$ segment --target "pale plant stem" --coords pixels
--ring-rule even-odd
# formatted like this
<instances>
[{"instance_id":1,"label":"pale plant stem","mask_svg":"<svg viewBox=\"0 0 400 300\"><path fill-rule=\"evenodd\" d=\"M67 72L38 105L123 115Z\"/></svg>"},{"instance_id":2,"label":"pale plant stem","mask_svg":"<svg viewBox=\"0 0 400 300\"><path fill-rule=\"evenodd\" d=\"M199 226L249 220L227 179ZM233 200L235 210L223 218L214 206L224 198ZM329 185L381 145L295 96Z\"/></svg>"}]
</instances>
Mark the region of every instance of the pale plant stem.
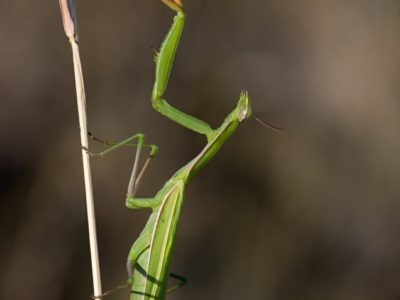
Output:
<instances>
[{"instance_id":1,"label":"pale plant stem","mask_svg":"<svg viewBox=\"0 0 400 300\"><path fill-rule=\"evenodd\" d=\"M91 258L94 295L95 299L102 299L102 294L100 270L98 251L95 216L93 191L90 164L90 157L88 151L88 134L87 123L86 100L82 68L79 51L79 47L77 42L78 36L78 32L76 6L76 0L59 0L63 23L64 29L72 48L74 71L77 99L81 143L82 149L82 155L84 178L86 197L87 215L89 235L89 239Z\"/></svg>"},{"instance_id":2,"label":"pale plant stem","mask_svg":"<svg viewBox=\"0 0 400 300\"><path fill-rule=\"evenodd\" d=\"M94 203L93 191L90 164L90 157L87 150L88 148L88 136L86 106L86 100L82 69L79 51L79 47L75 39L70 39L72 49L73 57L74 70L79 120L80 134L82 149L82 154L84 177L86 197L87 214L89 235L90 250L91 256L94 296L98 298L101 297L102 293L100 269L98 251Z\"/></svg>"}]
</instances>

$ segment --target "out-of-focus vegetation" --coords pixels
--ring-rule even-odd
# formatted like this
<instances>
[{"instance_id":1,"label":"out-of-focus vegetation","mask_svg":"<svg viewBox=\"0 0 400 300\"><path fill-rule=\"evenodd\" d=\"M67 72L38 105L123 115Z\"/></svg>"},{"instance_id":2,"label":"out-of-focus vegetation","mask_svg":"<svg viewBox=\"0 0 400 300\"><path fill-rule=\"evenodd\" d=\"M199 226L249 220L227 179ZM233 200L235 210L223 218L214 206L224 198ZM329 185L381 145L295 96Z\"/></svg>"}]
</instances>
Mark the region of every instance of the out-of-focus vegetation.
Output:
<instances>
[{"instance_id":1,"label":"out-of-focus vegetation","mask_svg":"<svg viewBox=\"0 0 400 300\"><path fill-rule=\"evenodd\" d=\"M295 116L297 121L290 128L290 137L272 132L252 120L243 125L217 157L189 187L173 263L173 271L189 277L189 284L168 298L173 299L327 299L342 300L399 299L400 254L400 184L400 84L400 1L373 1L362 0L340 1L192 1L186 0L187 23L166 97L181 109L218 125L235 104L241 89L247 89L252 97L255 114L272 123L284 125ZM88 299L91 292L91 280L78 128L70 49L63 32L58 1L4 1L0 5L0 95L2 107L0 114L1 213L0 274L0 299ZM151 109L150 95L154 74L152 46L159 45L174 15L156 0L150 1L79 1L80 46L86 79L90 130L102 139L119 140L140 131L147 133L148 141L160 145L160 152L144 180L141 195L152 195L171 174L199 151L205 143L203 139L165 119ZM101 160L93 161L94 184L103 282L105 290L126 280L125 261L130 246L144 225L148 212L130 211L123 206L133 155L132 150L127 149ZM127 299L128 291L113 295L109 299Z\"/></svg>"}]
</instances>

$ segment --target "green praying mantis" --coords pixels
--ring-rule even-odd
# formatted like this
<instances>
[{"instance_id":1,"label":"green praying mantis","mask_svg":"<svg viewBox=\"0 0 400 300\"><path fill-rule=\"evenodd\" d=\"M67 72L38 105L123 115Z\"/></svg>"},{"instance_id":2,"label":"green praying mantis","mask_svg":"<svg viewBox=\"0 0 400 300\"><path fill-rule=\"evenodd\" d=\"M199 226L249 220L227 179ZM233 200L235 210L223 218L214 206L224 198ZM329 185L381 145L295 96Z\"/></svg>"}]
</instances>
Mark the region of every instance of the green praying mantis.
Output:
<instances>
[{"instance_id":1,"label":"green praying mantis","mask_svg":"<svg viewBox=\"0 0 400 300\"><path fill-rule=\"evenodd\" d=\"M166 90L174 59L185 21L185 15L182 4L179 0L160 0L177 13L172 25L162 44L160 49L155 58L156 65L154 86L152 93L152 105L154 109L171 120L186 128L203 135L207 138L207 143L201 152L173 175L153 198L142 198L136 197L137 190L144 172L150 161L158 152L158 146L145 144L144 135L139 133L130 138L110 147L100 154L103 155L123 145L129 144L136 140L136 153L133 169L129 183L126 201L126 206L131 209L138 209L151 208L152 212L145 226L137 240L133 244L128 255L127 264L129 278L128 282L131 287L131 300L165 299L167 293L181 285L168 290L168 280L169 276L181 279L183 284L185 280L178 276L170 274L171 258L185 193L186 186L195 176L218 153L222 146L235 131L240 123L252 115L251 104L247 92L242 92L235 108L225 119L218 129L213 129L205 122L176 109L167 103L163 96ZM138 171L141 151L145 147L150 148L150 153L139 173Z\"/></svg>"}]
</instances>

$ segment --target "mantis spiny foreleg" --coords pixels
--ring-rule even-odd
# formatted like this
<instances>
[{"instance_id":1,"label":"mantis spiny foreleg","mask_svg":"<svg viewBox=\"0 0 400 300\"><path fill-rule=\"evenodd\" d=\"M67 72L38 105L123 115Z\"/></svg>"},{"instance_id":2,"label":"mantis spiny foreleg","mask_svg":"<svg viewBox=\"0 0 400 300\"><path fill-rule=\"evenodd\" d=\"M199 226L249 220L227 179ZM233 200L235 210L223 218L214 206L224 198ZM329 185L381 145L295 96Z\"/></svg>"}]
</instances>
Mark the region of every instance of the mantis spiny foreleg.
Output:
<instances>
[{"instance_id":1,"label":"mantis spiny foreleg","mask_svg":"<svg viewBox=\"0 0 400 300\"><path fill-rule=\"evenodd\" d=\"M191 130L204 135L210 140L213 131L209 124L185 113L171 106L163 97L168 84L168 82L175 56L177 48L178 47L185 20L185 16L182 5L179 1L165 0L161 0L178 14L174 17L173 23L160 48L159 52L156 56L156 61L155 80L152 95L152 105L154 109L173 121Z\"/></svg>"}]
</instances>

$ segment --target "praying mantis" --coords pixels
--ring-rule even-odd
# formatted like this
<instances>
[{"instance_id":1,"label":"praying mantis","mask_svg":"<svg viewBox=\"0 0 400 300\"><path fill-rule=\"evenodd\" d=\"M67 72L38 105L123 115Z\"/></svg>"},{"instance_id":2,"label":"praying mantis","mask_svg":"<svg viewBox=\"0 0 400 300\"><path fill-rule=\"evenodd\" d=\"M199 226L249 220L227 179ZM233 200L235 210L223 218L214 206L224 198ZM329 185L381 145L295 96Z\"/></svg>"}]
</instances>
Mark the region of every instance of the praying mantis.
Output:
<instances>
[{"instance_id":1,"label":"praying mantis","mask_svg":"<svg viewBox=\"0 0 400 300\"><path fill-rule=\"evenodd\" d=\"M251 104L247 92L242 92L235 108L225 119L218 129L212 129L210 125L173 107L163 98L168 82L176 52L184 25L185 15L182 4L179 0L160 0L166 5L176 12L172 25L162 44L160 49L155 58L156 67L154 84L151 101L154 109L166 117L184 127L205 136L208 142L201 152L173 175L153 198L142 198L136 197L137 190L144 172L150 161L158 153L158 146L144 144L145 135L139 133L107 149L100 154L102 155L120 146L137 141L134 165L128 187L126 206L131 209L138 209L151 208L152 212L145 226L137 240L133 244L128 255L127 264L129 278L128 281L131 286L131 300L165 299L167 293L180 286L168 290L168 283L170 264L181 212L186 187L199 171L208 164L211 159L218 153L222 146L235 131L240 123L249 118L252 114ZM150 153L138 175L138 168L141 150L145 147L150 147ZM171 274L172 277L183 278Z\"/></svg>"}]
</instances>

